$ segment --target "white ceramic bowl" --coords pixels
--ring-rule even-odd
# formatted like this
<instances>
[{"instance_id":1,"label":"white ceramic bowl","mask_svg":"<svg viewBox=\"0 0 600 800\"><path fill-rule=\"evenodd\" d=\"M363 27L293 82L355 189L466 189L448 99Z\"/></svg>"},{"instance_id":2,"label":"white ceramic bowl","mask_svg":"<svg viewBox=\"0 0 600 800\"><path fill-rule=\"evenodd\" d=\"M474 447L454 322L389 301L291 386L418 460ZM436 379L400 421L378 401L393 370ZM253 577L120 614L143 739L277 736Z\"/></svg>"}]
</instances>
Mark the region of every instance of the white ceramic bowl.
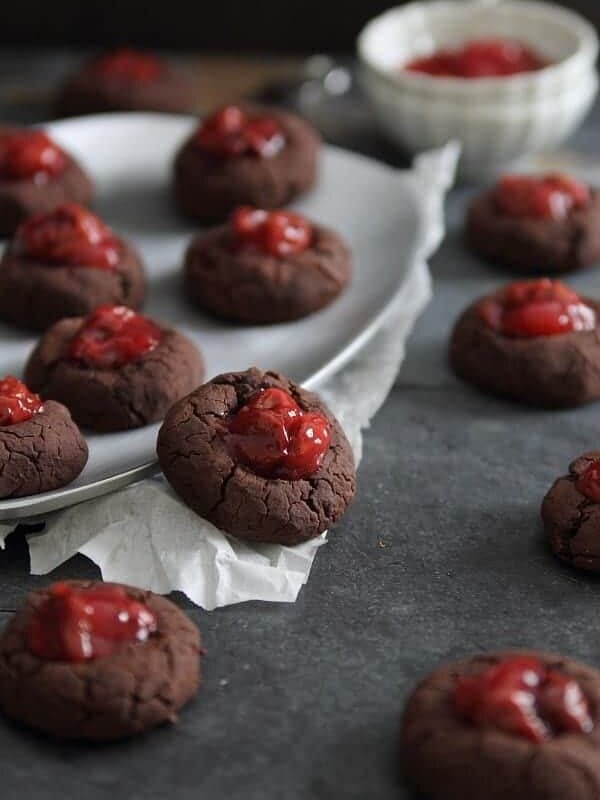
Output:
<instances>
[{"instance_id":1,"label":"white ceramic bowl","mask_svg":"<svg viewBox=\"0 0 600 800\"><path fill-rule=\"evenodd\" d=\"M578 15L554 4L524 0L506 0L494 3L472 0L436 0L432 2L418 2L389 10L369 23L361 33L358 44L362 81L381 126L394 141L413 152L457 139L463 144L462 173L472 177L483 177L506 168L524 156L560 145L580 124L593 103L598 86L595 64L598 53L598 39L593 27ZM551 63L542 70L509 77L476 79L442 78L404 71L401 66L415 57L431 54L442 47L454 47L470 39L490 36L517 39L532 46Z\"/></svg>"}]
</instances>

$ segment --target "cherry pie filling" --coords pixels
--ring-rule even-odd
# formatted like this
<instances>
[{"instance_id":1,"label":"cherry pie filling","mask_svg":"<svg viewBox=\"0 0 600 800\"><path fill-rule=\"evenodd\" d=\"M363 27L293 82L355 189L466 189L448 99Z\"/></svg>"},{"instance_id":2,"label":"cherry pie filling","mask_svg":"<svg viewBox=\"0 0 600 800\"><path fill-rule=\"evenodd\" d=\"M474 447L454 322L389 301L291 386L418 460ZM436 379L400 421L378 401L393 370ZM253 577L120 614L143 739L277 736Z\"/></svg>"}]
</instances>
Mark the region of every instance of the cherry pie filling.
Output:
<instances>
[{"instance_id":1,"label":"cherry pie filling","mask_svg":"<svg viewBox=\"0 0 600 800\"><path fill-rule=\"evenodd\" d=\"M593 308L582 301L578 294L561 282L544 278L535 280L515 282L507 286L499 292L480 301L476 308L477 314L484 323L493 330L505 336L517 338L527 338L556 335L573 332L594 330L596 323L596 314Z\"/></svg>"},{"instance_id":2,"label":"cherry pie filling","mask_svg":"<svg viewBox=\"0 0 600 800\"><path fill-rule=\"evenodd\" d=\"M595 503L600 503L600 459L593 459L587 466L575 482L575 486L578 491L589 500Z\"/></svg>"},{"instance_id":3,"label":"cherry pie filling","mask_svg":"<svg viewBox=\"0 0 600 800\"><path fill-rule=\"evenodd\" d=\"M146 641L157 629L157 619L153 612L144 604L130 597L122 587L109 584L100 584L86 588L73 586L66 583L55 583L50 586L48 597L34 610L26 633L27 645L30 651L39 658L55 661L79 662L111 655L126 643Z\"/></svg>"},{"instance_id":4,"label":"cherry pie filling","mask_svg":"<svg viewBox=\"0 0 600 800\"><path fill-rule=\"evenodd\" d=\"M574 211L580 210L589 205L591 198L590 190L587 185L564 174L551 174L545 176L511 175L502 176L492 191L492 197L497 210L503 215L515 218L549 220L561 220L566 218Z\"/></svg>"},{"instance_id":5,"label":"cherry pie filling","mask_svg":"<svg viewBox=\"0 0 600 800\"><path fill-rule=\"evenodd\" d=\"M125 364L138 360L157 347L162 337L162 330L156 323L126 307L106 305L98 308L86 319L67 346L67 356L71 359L93 368L117 368Z\"/></svg>"},{"instance_id":6,"label":"cherry pie filling","mask_svg":"<svg viewBox=\"0 0 600 800\"><path fill-rule=\"evenodd\" d=\"M17 131L0 132L0 177L9 180L33 180L37 182L41 182L60 175L68 164L64 152L41 130L19 130Z\"/></svg>"},{"instance_id":7,"label":"cherry pie filling","mask_svg":"<svg viewBox=\"0 0 600 800\"><path fill-rule=\"evenodd\" d=\"M30 391L24 383L12 376L6 376L0 383L0 426L9 426L27 421L43 410L43 403L38 395Z\"/></svg>"},{"instance_id":8,"label":"cherry pie filling","mask_svg":"<svg viewBox=\"0 0 600 800\"><path fill-rule=\"evenodd\" d=\"M72 203L65 203L49 213L35 215L27 219L16 231L14 242L15 248L27 257L49 265L69 265L111 270L117 267L121 253L121 245L112 232L98 217L82 207Z\"/></svg>"},{"instance_id":9,"label":"cherry pie filling","mask_svg":"<svg viewBox=\"0 0 600 800\"><path fill-rule=\"evenodd\" d=\"M225 436L228 449L234 459L262 477L287 480L296 480L309 478L317 472L329 447L330 441L330 429L328 421L319 413L303 411L290 394L279 388L260 389L233 415L226 421Z\"/></svg>"},{"instance_id":10,"label":"cherry pie filling","mask_svg":"<svg viewBox=\"0 0 600 800\"><path fill-rule=\"evenodd\" d=\"M296 213L281 211L267 211L262 209L249 207L240 207L232 215L231 224L234 236L235 247L241 249L255 249L267 255L279 257L301 253L311 246L313 238L312 226L304 217Z\"/></svg>"},{"instance_id":11,"label":"cherry pie filling","mask_svg":"<svg viewBox=\"0 0 600 800\"><path fill-rule=\"evenodd\" d=\"M589 733L594 726L588 701L579 683L573 678L560 670L546 666L534 657L520 656L509 656L475 676L458 678L455 685L453 698L456 713L478 726L494 728L538 743L565 733Z\"/></svg>"},{"instance_id":12,"label":"cherry pie filling","mask_svg":"<svg viewBox=\"0 0 600 800\"><path fill-rule=\"evenodd\" d=\"M126 48L122 48L99 56L91 62L89 68L93 73L104 77L126 82L137 83L147 83L156 79L162 71L163 67L159 59L150 54Z\"/></svg>"},{"instance_id":13,"label":"cherry pie filling","mask_svg":"<svg viewBox=\"0 0 600 800\"><path fill-rule=\"evenodd\" d=\"M408 71L426 74L435 77L453 77L471 79L490 77L504 77L538 70L547 66L547 62L534 50L526 44L514 40L497 38L485 38L471 40L458 49L441 49L429 56L414 59L403 67Z\"/></svg>"},{"instance_id":14,"label":"cherry pie filling","mask_svg":"<svg viewBox=\"0 0 600 800\"><path fill-rule=\"evenodd\" d=\"M237 106L230 105L222 108L203 121L192 138L193 145L209 156L220 159L225 159L246 156L270 158L278 154L286 144L286 137L279 123L275 118L265 115L247 113Z\"/></svg>"}]
</instances>

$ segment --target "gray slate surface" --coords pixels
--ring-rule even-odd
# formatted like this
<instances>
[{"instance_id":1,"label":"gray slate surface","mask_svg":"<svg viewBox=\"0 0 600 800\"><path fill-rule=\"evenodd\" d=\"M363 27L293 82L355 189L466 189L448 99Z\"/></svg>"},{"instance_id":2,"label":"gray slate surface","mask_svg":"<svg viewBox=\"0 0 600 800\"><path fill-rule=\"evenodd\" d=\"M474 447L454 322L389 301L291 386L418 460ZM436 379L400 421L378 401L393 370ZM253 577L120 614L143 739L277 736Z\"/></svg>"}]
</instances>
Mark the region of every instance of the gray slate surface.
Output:
<instances>
[{"instance_id":1,"label":"gray slate surface","mask_svg":"<svg viewBox=\"0 0 600 800\"><path fill-rule=\"evenodd\" d=\"M311 579L295 605L244 604L206 614L177 597L200 627L206 643L205 683L197 699L182 714L180 724L128 743L98 747L57 744L0 721L2 800L64 800L70 798L130 800L301 800L413 798L399 778L396 749L399 714L405 697L418 678L444 660L486 648L529 646L556 649L596 664L600 661L596 632L600 595L600 581L561 567L546 551L538 517L539 501L553 479L582 450L599 445L599 407L557 413L526 410L479 395L454 379L445 365L445 343L452 320L467 301L505 277L466 255L460 243L459 229L468 190L459 189L449 199L449 237L433 261L435 299L418 324L410 344L408 358L390 398L367 434L358 500L317 557ZM30 577L23 538L15 533L0 557L0 616L5 620L26 591L48 580ZM95 576L96 569L78 557L51 577ZM592 153L600 125L598 112L576 140L579 147ZM591 290L598 284L597 272L574 277L574 286ZM390 152L372 138L378 154Z\"/></svg>"}]
</instances>

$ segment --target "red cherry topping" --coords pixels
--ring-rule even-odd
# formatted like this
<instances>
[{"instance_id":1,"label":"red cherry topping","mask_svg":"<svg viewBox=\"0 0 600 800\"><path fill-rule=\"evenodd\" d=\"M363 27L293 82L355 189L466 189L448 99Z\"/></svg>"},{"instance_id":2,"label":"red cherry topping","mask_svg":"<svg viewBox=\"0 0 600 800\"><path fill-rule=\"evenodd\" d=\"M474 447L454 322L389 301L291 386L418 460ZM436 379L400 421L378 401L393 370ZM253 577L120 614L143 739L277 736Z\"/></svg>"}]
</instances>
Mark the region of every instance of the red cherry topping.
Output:
<instances>
[{"instance_id":1,"label":"red cherry topping","mask_svg":"<svg viewBox=\"0 0 600 800\"><path fill-rule=\"evenodd\" d=\"M506 336L518 338L527 338L557 335L570 332L593 330L596 325L596 315L594 309L584 303L576 293L561 282L544 278L535 280L511 283L497 293L480 301L477 307L478 316L492 329Z\"/></svg>"},{"instance_id":2,"label":"red cherry topping","mask_svg":"<svg viewBox=\"0 0 600 800\"><path fill-rule=\"evenodd\" d=\"M227 423L227 443L233 457L263 477L296 480L310 477L317 471L329 446L330 434L328 421L318 413L304 412L290 395L280 388L260 389Z\"/></svg>"},{"instance_id":3,"label":"red cherry topping","mask_svg":"<svg viewBox=\"0 0 600 800\"><path fill-rule=\"evenodd\" d=\"M237 246L244 248L254 247L269 255L279 257L302 252L310 246L313 235L312 227L308 221L299 214L281 211L268 211L261 209L249 207L240 207L233 213L231 223Z\"/></svg>"},{"instance_id":4,"label":"red cherry topping","mask_svg":"<svg viewBox=\"0 0 600 800\"><path fill-rule=\"evenodd\" d=\"M163 68L160 60L150 54L130 49L123 48L101 55L90 62L90 70L96 74L126 82L143 83L150 82L158 77Z\"/></svg>"},{"instance_id":5,"label":"red cherry topping","mask_svg":"<svg viewBox=\"0 0 600 800\"><path fill-rule=\"evenodd\" d=\"M490 77L503 77L538 70L546 66L547 62L531 48L517 41L497 38L471 40L459 49L442 49L430 56L415 59L408 63L404 68L410 71L422 73L437 77L454 77L470 79Z\"/></svg>"},{"instance_id":6,"label":"red cherry topping","mask_svg":"<svg viewBox=\"0 0 600 800\"><path fill-rule=\"evenodd\" d=\"M56 176L62 172L66 166L67 161L64 152L41 130L16 130L14 131L0 132L0 177L9 180L24 180L33 179L37 181L44 180Z\"/></svg>"},{"instance_id":7,"label":"red cherry topping","mask_svg":"<svg viewBox=\"0 0 600 800\"><path fill-rule=\"evenodd\" d=\"M0 383L0 426L8 426L29 420L35 414L43 410L43 405L39 396L31 392L24 383L12 376L6 376Z\"/></svg>"},{"instance_id":8,"label":"red cherry topping","mask_svg":"<svg viewBox=\"0 0 600 800\"><path fill-rule=\"evenodd\" d=\"M318 468L329 445L330 434L328 422L319 413L303 413L291 421L287 428L289 439L288 451L285 457L284 474L290 479L296 479L314 474Z\"/></svg>"},{"instance_id":9,"label":"red cherry topping","mask_svg":"<svg viewBox=\"0 0 600 800\"><path fill-rule=\"evenodd\" d=\"M493 199L498 210L504 215L519 218L546 219L560 220L566 218L572 211L581 209L589 204L591 197L590 191L587 185L566 175L554 174L545 176L508 175L501 178L493 189Z\"/></svg>"},{"instance_id":10,"label":"red cherry topping","mask_svg":"<svg viewBox=\"0 0 600 800\"><path fill-rule=\"evenodd\" d=\"M477 675L457 679L454 696L455 707L459 715L482 727L492 727L539 743L548 738L567 732L588 733L594 728L588 703L578 683L573 679L560 671L548 668L534 657L515 656L508 657Z\"/></svg>"},{"instance_id":11,"label":"red cherry topping","mask_svg":"<svg viewBox=\"0 0 600 800\"><path fill-rule=\"evenodd\" d=\"M300 409L293 397L284 390L276 387L272 387L267 389L262 389L254 395L248 402L237 414L249 413L243 409L255 408L256 409L272 411L285 417L294 418L300 413Z\"/></svg>"},{"instance_id":12,"label":"red cherry topping","mask_svg":"<svg viewBox=\"0 0 600 800\"><path fill-rule=\"evenodd\" d=\"M162 338L162 332L158 325L151 320L123 306L104 305L92 312L69 343L67 353L70 358L81 362L88 366L100 368L115 368L140 358L155 348Z\"/></svg>"},{"instance_id":13,"label":"red cherry topping","mask_svg":"<svg viewBox=\"0 0 600 800\"><path fill-rule=\"evenodd\" d=\"M55 583L49 587L49 596L34 610L27 632L27 645L30 651L39 658L55 661L84 661L110 655L126 642L145 642L157 629L157 620L152 611L144 604L131 598L122 587L109 584L100 584L85 588L77 588L65 583Z\"/></svg>"},{"instance_id":14,"label":"red cherry topping","mask_svg":"<svg viewBox=\"0 0 600 800\"><path fill-rule=\"evenodd\" d=\"M225 158L247 155L268 158L277 155L285 144L285 136L278 122L272 117L248 114L236 106L226 106L204 120L192 138L194 145L211 156Z\"/></svg>"},{"instance_id":15,"label":"red cherry topping","mask_svg":"<svg viewBox=\"0 0 600 800\"><path fill-rule=\"evenodd\" d=\"M577 480L575 485L577 490L583 495L593 502L600 503L600 459L593 459L589 464Z\"/></svg>"},{"instance_id":16,"label":"red cherry topping","mask_svg":"<svg viewBox=\"0 0 600 800\"><path fill-rule=\"evenodd\" d=\"M592 730L593 725L587 700L580 686L577 681L563 673L556 670L547 670L538 702L541 715L546 719L549 728L554 731L579 733L583 732L587 733Z\"/></svg>"},{"instance_id":17,"label":"red cherry topping","mask_svg":"<svg viewBox=\"0 0 600 800\"><path fill-rule=\"evenodd\" d=\"M60 206L50 213L34 215L25 221L17 230L15 237L15 246L27 256L48 264L65 265L111 269L117 266L120 256L120 244L109 228L96 216L84 208L72 203L68 203Z\"/></svg>"}]
</instances>

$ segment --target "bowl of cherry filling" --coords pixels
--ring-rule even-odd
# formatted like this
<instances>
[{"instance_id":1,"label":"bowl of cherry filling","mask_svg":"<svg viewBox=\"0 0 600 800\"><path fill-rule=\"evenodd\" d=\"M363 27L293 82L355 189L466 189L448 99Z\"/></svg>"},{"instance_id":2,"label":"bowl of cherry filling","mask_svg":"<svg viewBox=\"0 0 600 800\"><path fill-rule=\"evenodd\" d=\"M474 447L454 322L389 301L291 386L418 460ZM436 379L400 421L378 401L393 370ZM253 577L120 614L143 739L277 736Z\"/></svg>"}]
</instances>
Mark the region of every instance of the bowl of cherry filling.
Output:
<instances>
[{"instance_id":1,"label":"bowl of cherry filling","mask_svg":"<svg viewBox=\"0 0 600 800\"><path fill-rule=\"evenodd\" d=\"M176 605L156 594L120 584L69 581L51 584L30 594L0 635L0 709L11 718L52 736L65 739L114 740L138 734L162 724L176 721L177 713L196 693L200 680L201 643L198 629Z\"/></svg>"},{"instance_id":2,"label":"bowl of cherry filling","mask_svg":"<svg viewBox=\"0 0 600 800\"><path fill-rule=\"evenodd\" d=\"M543 800L558 798L589 800L597 795L600 784L600 672L569 658L541 652L508 651L474 656L443 667L423 680L409 698L402 721L401 754L404 772L409 781L430 800Z\"/></svg>"},{"instance_id":3,"label":"bowl of cherry filling","mask_svg":"<svg viewBox=\"0 0 600 800\"><path fill-rule=\"evenodd\" d=\"M499 3L435 1L411 3L389 10L366 25L358 40L362 81L383 130L397 143L412 151L441 145L454 138L463 145L462 172L469 177L481 177L507 168L523 156L558 146L577 128L591 107L599 86L595 64L599 42L594 28L581 17L555 4L520 0L509 0Z\"/></svg>"}]
</instances>

